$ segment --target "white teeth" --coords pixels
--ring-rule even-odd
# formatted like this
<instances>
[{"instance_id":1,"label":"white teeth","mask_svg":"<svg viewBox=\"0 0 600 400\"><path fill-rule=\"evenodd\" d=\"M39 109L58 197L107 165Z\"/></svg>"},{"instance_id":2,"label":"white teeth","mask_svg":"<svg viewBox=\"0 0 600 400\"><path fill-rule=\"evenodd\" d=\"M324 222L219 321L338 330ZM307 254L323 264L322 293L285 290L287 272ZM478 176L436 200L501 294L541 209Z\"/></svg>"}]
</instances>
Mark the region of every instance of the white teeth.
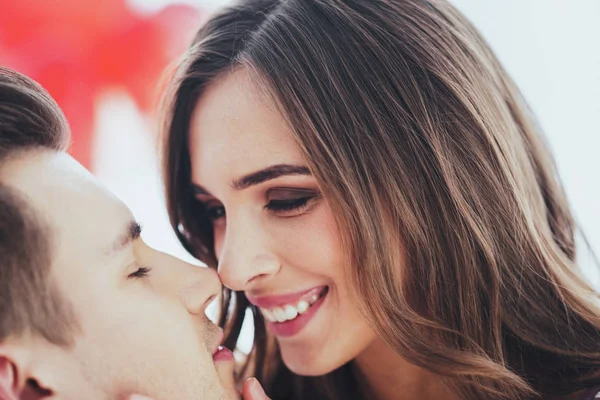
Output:
<instances>
[{"instance_id":1,"label":"white teeth","mask_svg":"<svg viewBox=\"0 0 600 400\"><path fill-rule=\"evenodd\" d=\"M308 302L304 301L300 301L299 303L298 301L297 307L296 307L299 314L302 314L306 312L310 306Z\"/></svg>"},{"instance_id":2,"label":"white teeth","mask_svg":"<svg viewBox=\"0 0 600 400\"><path fill-rule=\"evenodd\" d=\"M289 320L291 320L297 317L298 313L298 310L294 307L290 305L287 305L285 308L286 319Z\"/></svg>"},{"instance_id":3,"label":"white teeth","mask_svg":"<svg viewBox=\"0 0 600 400\"><path fill-rule=\"evenodd\" d=\"M273 314L273 312L267 309L261 309L263 315L267 320L271 322L275 322L276 320L276 319Z\"/></svg>"},{"instance_id":4,"label":"white teeth","mask_svg":"<svg viewBox=\"0 0 600 400\"><path fill-rule=\"evenodd\" d=\"M279 322L283 322L287 319L286 317L286 313L281 308L277 307L277 308L272 309L273 315L274 313L275 319Z\"/></svg>"},{"instance_id":5,"label":"white teeth","mask_svg":"<svg viewBox=\"0 0 600 400\"><path fill-rule=\"evenodd\" d=\"M261 308L261 311L266 319L271 322L279 322L279 323L294 319L298 317L298 315L306 313L309 308L321 298L320 294L313 294L310 298L300 301L295 305L287 305L266 309Z\"/></svg>"}]
</instances>

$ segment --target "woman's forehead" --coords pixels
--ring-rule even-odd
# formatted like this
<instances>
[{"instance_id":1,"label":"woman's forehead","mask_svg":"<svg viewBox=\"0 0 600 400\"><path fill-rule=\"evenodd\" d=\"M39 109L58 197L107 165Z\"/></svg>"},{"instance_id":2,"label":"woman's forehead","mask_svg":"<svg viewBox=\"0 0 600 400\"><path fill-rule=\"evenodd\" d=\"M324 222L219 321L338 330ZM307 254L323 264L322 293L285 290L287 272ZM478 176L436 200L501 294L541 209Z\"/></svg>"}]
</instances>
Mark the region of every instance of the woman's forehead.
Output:
<instances>
[{"instance_id":1,"label":"woman's forehead","mask_svg":"<svg viewBox=\"0 0 600 400\"><path fill-rule=\"evenodd\" d=\"M210 86L199 100L192 116L189 141L193 180L199 184L211 186L206 182L215 179L220 181L231 180L276 164L304 163L303 157L285 121L275 108L270 106L264 96L257 94L258 88L248 80L249 76L242 71L238 71L223 78Z\"/></svg>"}]
</instances>

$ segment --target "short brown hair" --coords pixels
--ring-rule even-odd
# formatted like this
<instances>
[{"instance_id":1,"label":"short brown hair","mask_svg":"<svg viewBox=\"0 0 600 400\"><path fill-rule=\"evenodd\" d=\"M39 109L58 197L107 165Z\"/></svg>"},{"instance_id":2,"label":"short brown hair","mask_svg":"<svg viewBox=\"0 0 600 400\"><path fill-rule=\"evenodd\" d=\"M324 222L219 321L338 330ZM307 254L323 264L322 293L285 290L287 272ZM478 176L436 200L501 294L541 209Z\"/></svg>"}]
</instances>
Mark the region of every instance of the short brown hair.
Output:
<instances>
[{"instance_id":1,"label":"short brown hair","mask_svg":"<svg viewBox=\"0 0 600 400\"><path fill-rule=\"evenodd\" d=\"M52 245L49 225L35 212L18 190L0 182L0 342L13 335L19 335L26 332L40 335L52 343L63 346L70 345L72 328L75 320L72 310L50 278L50 270L52 255ZM0 67L0 167L12 157L22 152L40 149L64 151L69 143L69 132L66 120L59 106L41 86L30 79L14 71Z\"/></svg>"}]
</instances>

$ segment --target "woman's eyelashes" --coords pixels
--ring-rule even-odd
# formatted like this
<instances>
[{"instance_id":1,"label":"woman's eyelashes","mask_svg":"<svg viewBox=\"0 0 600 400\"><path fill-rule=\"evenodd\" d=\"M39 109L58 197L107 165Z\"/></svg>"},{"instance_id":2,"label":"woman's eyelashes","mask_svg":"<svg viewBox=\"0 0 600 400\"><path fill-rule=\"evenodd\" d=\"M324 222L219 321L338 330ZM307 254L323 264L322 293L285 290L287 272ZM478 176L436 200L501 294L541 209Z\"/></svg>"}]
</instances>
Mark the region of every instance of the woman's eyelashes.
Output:
<instances>
[{"instance_id":1,"label":"woman's eyelashes","mask_svg":"<svg viewBox=\"0 0 600 400\"><path fill-rule=\"evenodd\" d=\"M284 188L273 188L266 191L266 203L263 208L275 215L285 217L291 217L301 215L310 209L321 197L320 192L312 189ZM204 201L205 211L205 215L209 220L214 222L220 220L226 216L226 209L221 203L214 201Z\"/></svg>"},{"instance_id":2,"label":"woman's eyelashes","mask_svg":"<svg viewBox=\"0 0 600 400\"><path fill-rule=\"evenodd\" d=\"M303 198L284 200L272 200L264 207L267 209L276 213L302 209L309 203L310 198L307 197Z\"/></svg>"},{"instance_id":3,"label":"woman's eyelashes","mask_svg":"<svg viewBox=\"0 0 600 400\"><path fill-rule=\"evenodd\" d=\"M318 191L307 189L285 188L276 188L267 190L267 197L268 203L263 207L266 209L279 216L289 217L301 215L312 207L320 197L320 195Z\"/></svg>"}]
</instances>

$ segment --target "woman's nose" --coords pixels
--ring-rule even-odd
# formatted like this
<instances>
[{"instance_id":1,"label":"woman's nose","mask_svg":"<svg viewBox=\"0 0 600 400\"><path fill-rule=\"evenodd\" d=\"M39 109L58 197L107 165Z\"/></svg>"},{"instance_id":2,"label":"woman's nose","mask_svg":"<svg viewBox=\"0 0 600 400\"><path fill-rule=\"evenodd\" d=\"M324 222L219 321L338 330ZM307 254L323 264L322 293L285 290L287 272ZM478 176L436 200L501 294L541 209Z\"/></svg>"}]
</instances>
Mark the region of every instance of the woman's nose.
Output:
<instances>
[{"instance_id":1,"label":"woman's nose","mask_svg":"<svg viewBox=\"0 0 600 400\"><path fill-rule=\"evenodd\" d=\"M241 232L237 232L233 231L229 228L223 243L220 247L218 255L219 259L218 268L219 275L224 285L235 291L240 291L247 290L251 284L261 279L277 274L280 269L280 261L274 252L270 250L267 242L264 238L264 234L247 232L243 236Z\"/></svg>"},{"instance_id":2,"label":"woman's nose","mask_svg":"<svg viewBox=\"0 0 600 400\"><path fill-rule=\"evenodd\" d=\"M266 254L248 258L239 256L223 258L219 263L218 271L224 285L235 291L240 291L247 290L250 285L261 278L275 275L279 269L279 264L276 258Z\"/></svg>"}]
</instances>

